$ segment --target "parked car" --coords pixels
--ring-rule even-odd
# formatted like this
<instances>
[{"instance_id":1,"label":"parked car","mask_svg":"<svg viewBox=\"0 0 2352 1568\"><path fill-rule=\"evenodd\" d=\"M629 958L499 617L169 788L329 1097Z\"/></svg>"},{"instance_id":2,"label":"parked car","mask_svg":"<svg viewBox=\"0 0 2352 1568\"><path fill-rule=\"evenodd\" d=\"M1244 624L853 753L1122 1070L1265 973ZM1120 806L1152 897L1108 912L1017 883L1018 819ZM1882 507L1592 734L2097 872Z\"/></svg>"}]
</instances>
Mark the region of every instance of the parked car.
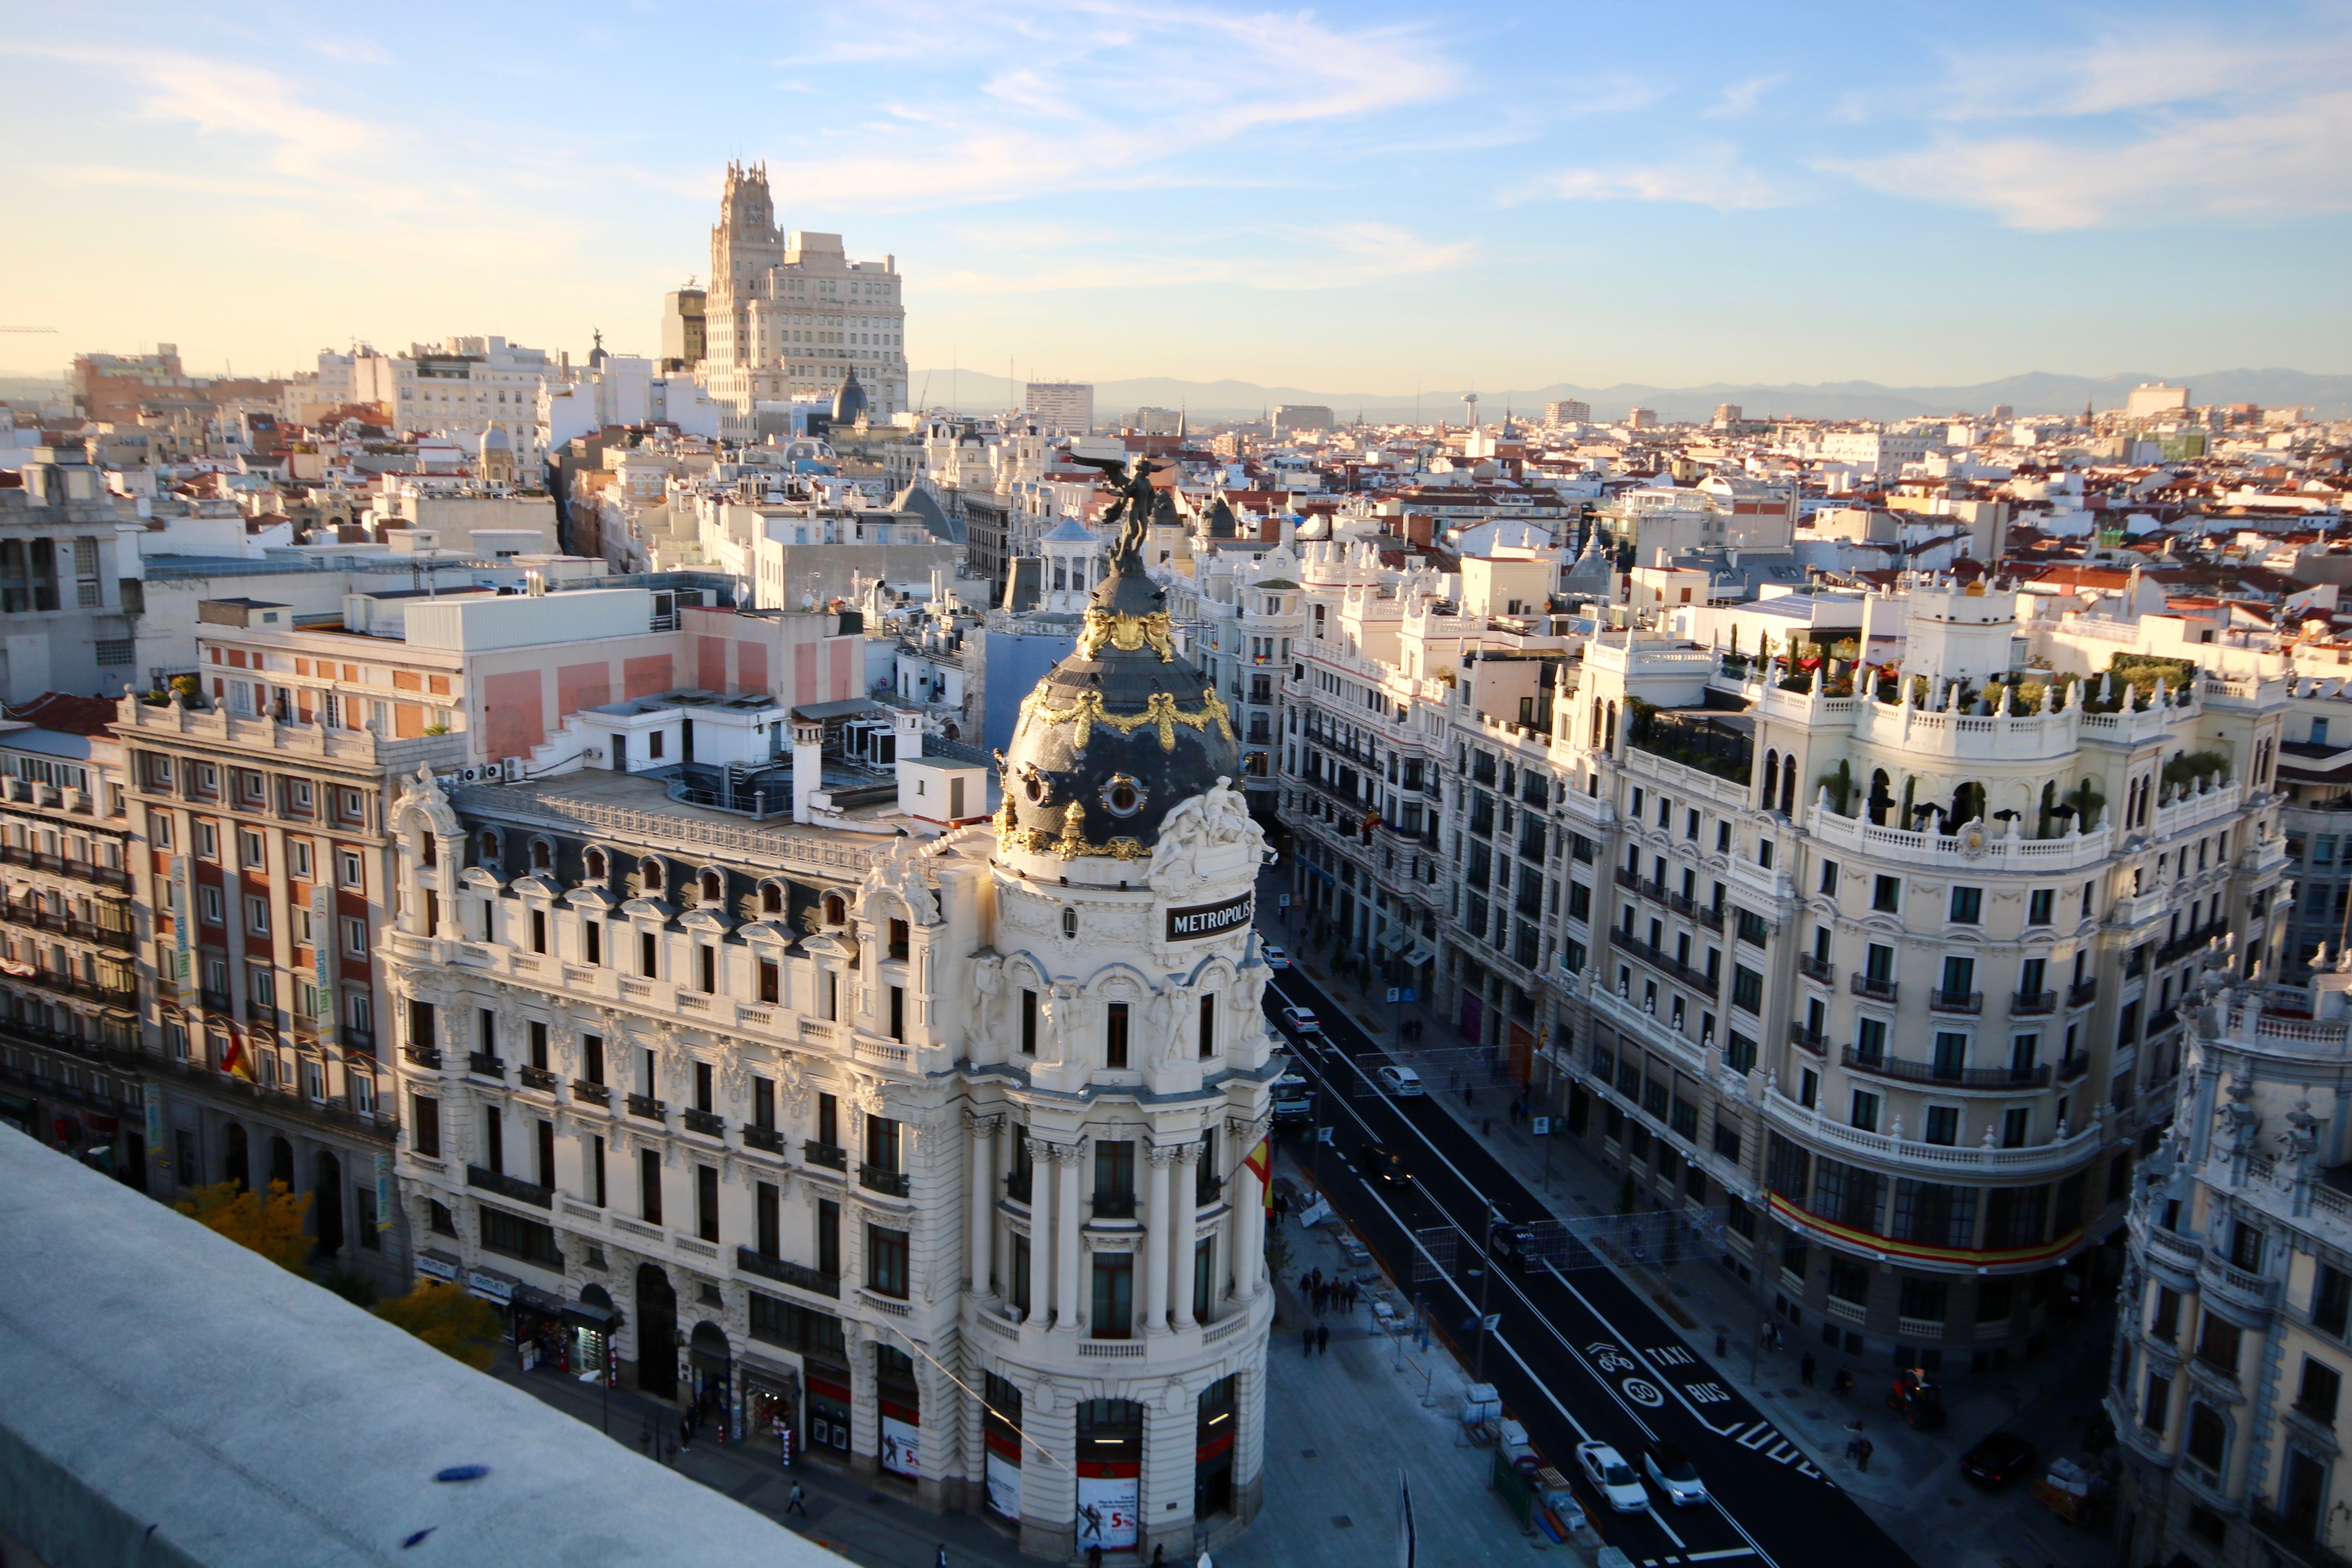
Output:
<instances>
[{"instance_id":1,"label":"parked car","mask_svg":"<svg viewBox=\"0 0 2352 1568\"><path fill-rule=\"evenodd\" d=\"M1637 1475L1612 1446L1594 1440L1579 1444L1576 1452L1578 1464L1589 1480L1612 1510L1621 1512L1644 1511L1649 1506L1649 1498Z\"/></svg>"},{"instance_id":2,"label":"parked car","mask_svg":"<svg viewBox=\"0 0 2352 1568\"><path fill-rule=\"evenodd\" d=\"M1413 1179L1401 1155L1382 1145L1374 1144L1366 1146L1363 1157L1363 1168L1368 1177L1378 1184L1399 1188L1410 1186Z\"/></svg>"},{"instance_id":3,"label":"parked car","mask_svg":"<svg viewBox=\"0 0 2352 1568\"><path fill-rule=\"evenodd\" d=\"M1284 949L1272 945L1265 945L1261 950L1262 959L1268 968L1279 971L1290 969L1291 963Z\"/></svg>"},{"instance_id":4,"label":"parked car","mask_svg":"<svg viewBox=\"0 0 2352 1568\"><path fill-rule=\"evenodd\" d=\"M1389 1065L1376 1068L1375 1078L1382 1088L1392 1096L1401 1097L1420 1096L1425 1094L1425 1088L1418 1072L1411 1068Z\"/></svg>"},{"instance_id":5,"label":"parked car","mask_svg":"<svg viewBox=\"0 0 2352 1568\"><path fill-rule=\"evenodd\" d=\"M1295 1006L1284 1006L1277 1015L1282 1024L1294 1033L1304 1036L1320 1035L1321 1031L1315 1014L1310 1009Z\"/></svg>"},{"instance_id":6,"label":"parked car","mask_svg":"<svg viewBox=\"0 0 2352 1568\"><path fill-rule=\"evenodd\" d=\"M1521 1272L1527 1268L1528 1255L1534 1242L1533 1231L1527 1226L1505 1222L1495 1225L1489 1232L1488 1253L1496 1261Z\"/></svg>"},{"instance_id":7,"label":"parked car","mask_svg":"<svg viewBox=\"0 0 2352 1568\"><path fill-rule=\"evenodd\" d=\"M1961 1458L1960 1471L1968 1479L1989 1489L1998 1489L2035 1470L2037 1453L2032 1444L2012 1433L1995 1432L1979 1442Z\"/></svg>"},{"instance_id":8,"label":"parked car","mask_svg":"<svg viewBox=\"0 0 2352 1568\"><path fill-rule=\"evenodd\" d=\"M1709 1501L1708 1494L1695 1467L1685 1455L1672 1444L1657 1442L1643 1452L1643 1469L1675 1506L1683 1507Z\"/></svg>"}]
</instances>

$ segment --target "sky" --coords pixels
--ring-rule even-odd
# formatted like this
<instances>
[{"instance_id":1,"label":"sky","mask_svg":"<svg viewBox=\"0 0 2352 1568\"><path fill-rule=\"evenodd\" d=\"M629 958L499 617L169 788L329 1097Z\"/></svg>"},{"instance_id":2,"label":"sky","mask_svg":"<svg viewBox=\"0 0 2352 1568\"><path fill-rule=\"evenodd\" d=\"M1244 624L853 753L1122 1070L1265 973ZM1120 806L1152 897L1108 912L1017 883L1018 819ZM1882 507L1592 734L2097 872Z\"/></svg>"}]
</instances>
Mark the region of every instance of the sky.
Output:
<instances>
[{"instance_id":1,"label":"sky","mask_svg":"<svg viewBox=\"0 0 2352 1568\"><path fill-rule=\"evenodd\" d=\"M78 352L136 353L169 340L197 372L281 373L313 365L318 351L492 332L534 347L656 353L661 293L709 272L709 232L728 160L765 162L783 226L843 233L854 258L897 257L916 388L942 398L953 365L1055 380L1163 375L1406 395L1418 387L1844 381L1953 385L2030 371L2176 374L2247 365L2352 372L2352 4L2180 5L1580 5L1279 10L1208 4L610 5L352 7L121 3L93 14L17 2L0 13L0 327L56 327L54 334L0 331L0 375L57 372Z\"/></svg>"}]
</instances>

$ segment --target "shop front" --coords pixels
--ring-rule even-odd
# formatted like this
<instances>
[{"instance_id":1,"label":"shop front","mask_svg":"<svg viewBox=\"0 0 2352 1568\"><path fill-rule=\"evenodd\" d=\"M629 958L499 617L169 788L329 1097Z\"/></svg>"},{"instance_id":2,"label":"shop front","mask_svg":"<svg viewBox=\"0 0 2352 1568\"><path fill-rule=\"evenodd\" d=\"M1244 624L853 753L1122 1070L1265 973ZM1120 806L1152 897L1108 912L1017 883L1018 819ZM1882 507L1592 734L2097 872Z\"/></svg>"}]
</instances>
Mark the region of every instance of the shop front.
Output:
<instances>
[{"instance_id":1,"label":"shop front","mask_svg":"<svg viewBox=\"0 0 2352 1568\"><path fill-rule=\"evenodd\" d=\"M607 1291L597 1284L583 1286L579 1301L563 1303L562 1317L566 1340L567 1371L573 1371L583 1379L595 1374L608 1388L618 1387L618 1360L614 1338L620 1321Z\"/></svg>"},{"instance_id":2,"label":"shop front","mask_svg":"<svg viewBox=\"0 0 2352 1568\"><path fill-rule=\"evenodd\" d=\"M920 1419L919 1402L912 1359L908 1353L887 1345L876 1345L878 1398L877 1458L883 1471L911 1480L919 1479Z\"/></svg>"},{"instance_id":3,"label":"shop front","mask_svg":"<svg viewBox=\"0 0 2352 1568\"><path fill-rule=\"evenodd\" d=\"M707 1321L697 1323L688 1339L689 1405L698 1420L718 1423L723 1437L734 1429L733 1362L727 1336L719 1326Z\"/></svg>"},{"instance_id":4,"label":"shop front","mask_svg":"<svg viewBox=\"0 0 2352 1568\"><path fill-rule=\"evenodd\" d=\"M984 1384L983 1431L985 1457L985 1500L988 1511L998 1519L1015 1523L1020 1521L1023 1443L1021 1433L1022 1396L1018 1387L991 1373Z\"/></svg>"},{"instance_id":5,"label":"shop front","mask_svg":"<svg viewBox=\"0 0 2352 1568\"><path fill-rule=\"evenodd\" d=\"M850 1452L853 1394L849 1370L811 1360L806 1364L807 1413L806 1435L809 1450L846 1457Z\"/></svg>"},{"instance_id":6,"label":"shop front","mask_svg":"<svg viewBox=\"0 0 2352 1568\"><path fill-rule=\"evenodd\" d=\"M567 1327L562 1300L526 1284L515 1286L509 1301L513 1339L520 1368L526 1372L542 1368L560 1373L571 1371L572 1337Z\"/></svg>"},{"instance_id":7,"label":"shop front","mask_svg":"<svg viewBox=\"0 0 2352 1568\"><path fill-rule=\"evenodd\" d=\"M454 1284L459 1280L462 1264L457 1258L439 1249L423 1248L415 1253L415 1267L421 1279Z\"/></svg>"},{"instance_id":8,"label":"shop front","mask_svg":"<svg viewBox=\"0 0 2352 1568\"><path fill-rule=\"evenodd\" d=\"M1196 1400L1196 1431L1194 1520L1202 1521L1234 1510L1233 1471L1238 1423L1235 1409L1236 1377L1229 1375L1205 1389Z\"/></svg>"},{"instance_id":9,"label":"shop front","mask_svg":"<svg viewBox=\"0 0 2352 1568\"><path fill-rule=\"evenodd\" d=\"M740 1414L735 1439L761 1447L780 1450L787 1462L797 1457L800 1426L798 1414L801 1378L796 1370L766 1363L746 1353L738 1364Z\"/></svg>"},{"instance_id":10,"label":"shop front","mask_svg":"<svg viewBox=\"0 0 2352 1568\"><path fill-rule=\"evenodd\" d=\"M1097 1399L1079 1403L1076 1444L1077 1503L1076 1543L1080 1552L1096 1546L1107 1551L1134 1551L1139 1542L1139 1495L1144 1426L1142 1405L1127 1400Z\"/></svg>"}]
</instances>

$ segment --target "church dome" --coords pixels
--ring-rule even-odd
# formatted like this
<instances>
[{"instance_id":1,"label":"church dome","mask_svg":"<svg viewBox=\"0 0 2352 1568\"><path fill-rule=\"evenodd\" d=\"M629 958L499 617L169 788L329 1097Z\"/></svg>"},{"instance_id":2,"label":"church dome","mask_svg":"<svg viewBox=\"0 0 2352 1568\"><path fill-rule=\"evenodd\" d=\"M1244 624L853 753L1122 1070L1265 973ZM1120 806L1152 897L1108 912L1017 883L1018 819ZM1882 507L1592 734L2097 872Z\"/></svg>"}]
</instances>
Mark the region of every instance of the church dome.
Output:
<instances>
[{"instance_id":1,"label":"church dome","mask_svg":"<svg viewBox=\"0 0 2352 1568\"><path fill-rule=\"evenodd\" d=\"M854 426L866 418L868 406L866 395L852 368L845 375L834 398L831 419L835 426Z\"/></svg>"},{"instance_id":2,"label":"church dome","mask_svg":"<svg viewBox=\"0 0 2352 1568\"><path fill-rule=\"evenodd\" d=\"M1000 850L1018 850L1075 861L1101 856L1114 861L1149 860L1163 817L1179 804L1240 774L1238 742L1229 710L1195 668L1175 653L1164 592L1150 582L1139 555L1142 527L1131 521L1113 557L1112 572L1092 593L1076 648L1044 677L1024 700L1011 744L999 757L1003 803L997 819Z\"/></svg>"}]
</instances>

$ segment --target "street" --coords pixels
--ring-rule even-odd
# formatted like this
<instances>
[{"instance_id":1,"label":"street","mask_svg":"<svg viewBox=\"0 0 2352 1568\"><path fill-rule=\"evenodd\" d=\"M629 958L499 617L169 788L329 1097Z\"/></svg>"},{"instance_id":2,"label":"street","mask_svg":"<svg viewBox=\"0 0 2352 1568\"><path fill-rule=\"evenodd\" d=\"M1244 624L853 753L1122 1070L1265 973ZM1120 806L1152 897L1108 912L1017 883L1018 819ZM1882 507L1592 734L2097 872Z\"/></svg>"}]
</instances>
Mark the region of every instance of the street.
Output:
<instances>
[{"instance_id":1,"label":"street","mask_svg":"<svg viewBox=\"0 0 2352 1568\"><path fill-rule=\"evenodd\" d=\"M1573 1248L1587 1267L1496 1268L1482 1282L1488 1204L1505 1223L1548 1219L1549 1212L1466 1131L1423 1096L1396 1099L1373 1089L1364 1058L1381 1050L1328 995L1295 968L1267 989L1274 1027L1291 1040L1295 1068L1317 1086L1319 1121L1336 1130L1318 1157L1320 1190L1400 1285L1429 1303L1431 1321L1466 1355L1475 1352L1481 1288L1499 1324L1486 1339L1484 1374L1549 1462L1570 1477L1595 1530L1638 1563L1759 1561L1795 1568L1816 1563L1909 1565L1911 1558L1741 1395L1717 1382L1680 1331L1611 1272ZM1610 1442L1638 1469L1643 1450L1662 1440L1678 1447L1696 1465L1714 1500L1675 1509L1649 1484L1650 1509L1639 1513L1612 1513L1573 1463L1579 1441ZM1458 1233L1453 1277L1414 1286L1414 1231L1450 1224ZM1412 1184L1377 1186L1363 1177L1369 1146L1400 1156ZM1325 1030L1321 1042L1293 1037L1277 1016L1286 1005L1311 1008ZM1499 1116L1504 1090L1486 1091Z\"/></svg>"}]
</instances>

